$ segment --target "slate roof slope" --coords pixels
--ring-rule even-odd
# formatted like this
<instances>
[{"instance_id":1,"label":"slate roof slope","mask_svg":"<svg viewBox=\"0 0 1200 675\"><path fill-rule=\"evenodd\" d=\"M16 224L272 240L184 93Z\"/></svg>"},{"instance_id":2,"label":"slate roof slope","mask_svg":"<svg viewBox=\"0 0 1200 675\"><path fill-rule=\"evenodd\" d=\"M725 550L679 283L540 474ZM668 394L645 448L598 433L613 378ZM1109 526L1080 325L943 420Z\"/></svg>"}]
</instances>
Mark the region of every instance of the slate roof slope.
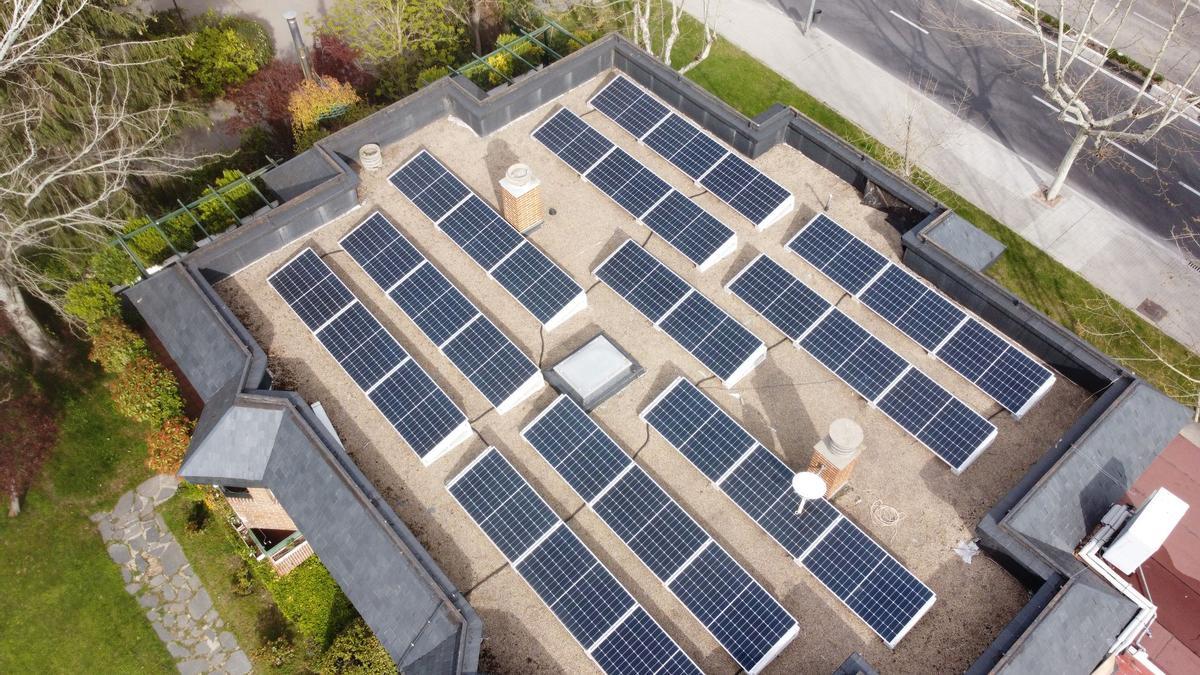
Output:
<instances>
[{"instance_id":1,"label":"slate roof slope","mask_svg":"<svg viewBox=\"0 0 1200 675\"><path fill-rule=\"evenodd\" d=\"M1017 536L1069 577L1085 568L1074 556L1075 549L1097 524L1111 505L1119 501L1160 452L1190 419L1187 409L1141 380L1136 380L1002 520L1001 525Z\"/></svg>"},{"instance_id":2,"label":"slate roof slope","mask_svg":"<svg viewBox=\"0 0 1200 675\"><path fill-rule=\"evenodd\" d=\"M1137 607L1113 588L1089 572L1067 582L1031 627L1012 647L993 671L1031 675L1086 675L1093 672L1097 663L1103 659L1121 631L1137 613Z\"/></svg>"},{"instance_id":3,"label":"slate roof slope","mask_svg":"<svg viewBox=\"0 0 1200 675\"><path fill-rule=\"evenodd\" d=\"M430 573L431 559L413 551L413 538L340 448L321 429L310 409L304 406L310 421L296 404L298 397L290 392L239 393L207 436L192 448L179 475L192 482L217 483L269 488L304 534L324 564L404 673L441 673L461 671L464 652L473 649L465 643L467 618L461 608L465 603L443 575Z\"/></svg>"}]
</instances>

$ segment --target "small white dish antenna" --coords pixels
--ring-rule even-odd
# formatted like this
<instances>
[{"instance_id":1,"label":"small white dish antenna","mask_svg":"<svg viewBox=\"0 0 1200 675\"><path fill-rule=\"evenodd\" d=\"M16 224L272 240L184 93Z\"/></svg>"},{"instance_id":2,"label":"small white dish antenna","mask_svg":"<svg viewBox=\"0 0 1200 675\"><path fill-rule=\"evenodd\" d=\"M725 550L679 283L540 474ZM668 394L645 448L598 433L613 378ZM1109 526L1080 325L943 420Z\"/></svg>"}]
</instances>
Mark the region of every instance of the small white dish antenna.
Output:
<instances>
[{"instance_id":1,"label":"small white dish antenna","mask_svg":"<svg viewBox=\"0 0 1200 675\"><path fill-rule=\"evenodd\" d=\"M805 471L795 474L792 481L792 487L795 493L801 498L797 510L797 516L802 513L805 503L809 500L823 498L828 487L819 474Z\"/></svg>"}]
</instances>

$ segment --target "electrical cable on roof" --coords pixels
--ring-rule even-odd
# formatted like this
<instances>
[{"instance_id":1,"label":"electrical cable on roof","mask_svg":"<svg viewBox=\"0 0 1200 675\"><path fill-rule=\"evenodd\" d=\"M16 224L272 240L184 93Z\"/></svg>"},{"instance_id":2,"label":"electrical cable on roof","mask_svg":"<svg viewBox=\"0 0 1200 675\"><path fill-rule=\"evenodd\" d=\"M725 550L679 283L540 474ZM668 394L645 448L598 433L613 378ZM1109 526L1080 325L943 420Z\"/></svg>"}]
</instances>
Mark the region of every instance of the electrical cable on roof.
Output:
<instances>
[{"instance_id":1,"label":"electrical cable on roof","mask_svg":"<svg viewBox=\"0 0 1200 675\"><path fill-rule=\"evenodd\" d=\"M906 515L894 507L888 505L877 499L871 504L870 511L873 521L878 524L885 527L893 527L906 518Z\"/></svg>"}]
</instances>

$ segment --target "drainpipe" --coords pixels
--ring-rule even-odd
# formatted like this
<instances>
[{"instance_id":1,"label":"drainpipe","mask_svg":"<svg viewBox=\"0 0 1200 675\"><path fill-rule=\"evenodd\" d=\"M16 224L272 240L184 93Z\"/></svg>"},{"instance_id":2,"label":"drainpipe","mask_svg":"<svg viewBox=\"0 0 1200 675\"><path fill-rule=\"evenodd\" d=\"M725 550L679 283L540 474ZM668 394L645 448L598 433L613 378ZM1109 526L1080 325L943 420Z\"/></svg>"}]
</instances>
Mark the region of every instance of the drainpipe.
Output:
<instances>
[{"instance_id":1,"label":"drainpipe","mask_svg":"<svg viewBox=\"0 0 1200 675\"><path fill-rule=\"evenodd\" d=\"M1109 655L1122 651L1141 639L1156 618L1157 607L1099 557L1100 548L1108 543L1130 516L1131 510L1123 505L1117 504L1112 506L1103 518L1097 531L1084 543L1077 554L1081 561L1138 606L1139 612L1118 636L1109 651Z\"/></svg>"},{"instance_id":2,"label":"drainpipe","mask_svg":"<svg viewBox=\"0 0 1200 675\"><path fill-rule=\"evenodd\" d=\"M292 39L293 45L300 63L305 78L310 81L315 81L314 75L309 61L309 57L301 35L297 20L297 15L295 11L289 10L284 13L283 17L286 21L288 25Z\"/></svg>"}]
</instances>

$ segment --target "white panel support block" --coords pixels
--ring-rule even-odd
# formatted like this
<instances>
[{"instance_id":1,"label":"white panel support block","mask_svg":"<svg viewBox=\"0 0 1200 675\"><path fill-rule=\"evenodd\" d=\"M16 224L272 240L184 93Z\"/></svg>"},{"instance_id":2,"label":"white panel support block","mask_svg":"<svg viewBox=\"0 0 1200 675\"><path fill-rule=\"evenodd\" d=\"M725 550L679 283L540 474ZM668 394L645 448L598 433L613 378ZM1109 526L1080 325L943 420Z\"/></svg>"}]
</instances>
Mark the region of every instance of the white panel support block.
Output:
<instances>
[{"instance_id":1,"label":"white panel support block","mask_svg":"<svg viewBox=\"0 0 1200 675\"><path fill-rule=\"evenodd\" d=\"M582 291L576 296L556 314L547 321L544 325L545 330L549 332L566 322L573 316L587 308L587 299L586 292Z\"/></svg>"},{"instance_id":2,"label":"white panel support block","mask_svg":"<svg viewBox=\"0 0 1200 675\"><path fill-rule=\"evenodd\" d=\"M544 378L540 370L534 373L530 378L519 387L507 398L496 407L497 414L501 415L505 414L530 397L536 394L541 390L545 383Z\"/></svg>"},{"instance_id":3,"label":"white panel support block","mask_svg":"<svg viewBox=\"0 0 1200 675\"><path fill-rule=\"evenodd\" d=\"M727 379L723 381L723 385L726 389L730 389L756 367L765 360L767 353L767 347L760 342L759 346L755 350L742 365L737 368Z\"/></svg>"},{"instance_id":4,"label":"white panel support block","mask_svg":"<svg viewBox=\"0 0 1200 675\"><path fill-rule=\"evenodd\" d=\"M756 231L764 231L775 223L783 219L795 209L795 197L789 192L788 197L773 211L765 217L762 221L755 225Z\"/></svg>"},{"instance_id":5,"label":"white panel support block","mask_svg":"<svg viewBox=\"0 0 1200 675\"><path fill-rule=\"evenodd\" d=\"M420 459L424 466L430 466L443 456L449 453L464 441L473 436L473 431L471 426L469 420L465 420L424 456Z\"/></svg>"}]
</instances>

